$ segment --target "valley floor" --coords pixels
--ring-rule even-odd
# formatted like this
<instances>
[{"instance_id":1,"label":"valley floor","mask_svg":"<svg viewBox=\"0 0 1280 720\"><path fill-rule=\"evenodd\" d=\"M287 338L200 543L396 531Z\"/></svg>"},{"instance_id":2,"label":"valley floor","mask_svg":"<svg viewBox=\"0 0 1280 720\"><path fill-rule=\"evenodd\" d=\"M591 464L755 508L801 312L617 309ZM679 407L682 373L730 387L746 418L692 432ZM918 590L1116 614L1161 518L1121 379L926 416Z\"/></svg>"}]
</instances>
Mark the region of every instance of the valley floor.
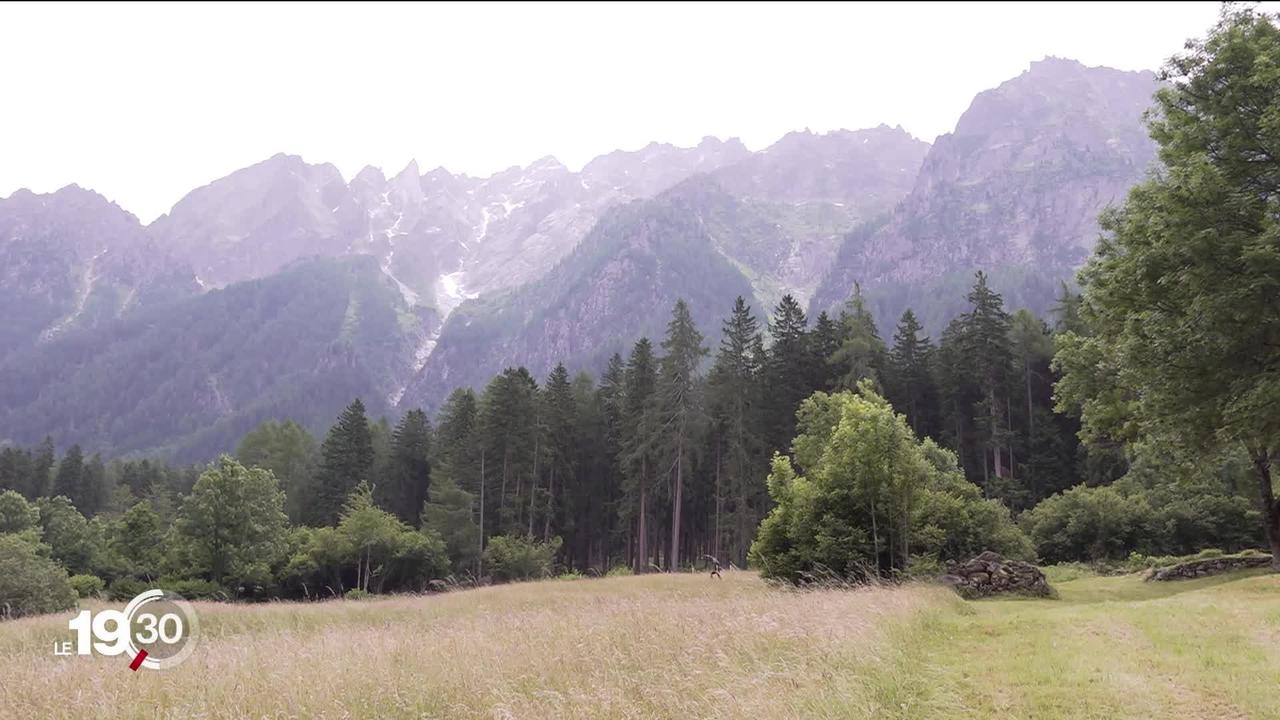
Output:
<instances>
[{"instance_id":1,"label":"valley floor","mask_svg":"<svg viewBox=\"0 0 1280 720\"><path fill-rule=\"evenodd\" d=\"M1280 575L1255 574L1151 585L1135 577L1085 578L1057 584L1061 599L963 602L944 589L921 586L844 591L790 592L774 590L749 573L727 573L720 582L701 575L659 575L519 584L432 596L307 604L225 605L197 602L204 639L195 654L176 670L131 672L122 658L61 658L50 654L54 641L68 638L67 614L0 623L0 717L310 718L315 717L542 718L1280 718Z\"/></svg>"}]
</instances>

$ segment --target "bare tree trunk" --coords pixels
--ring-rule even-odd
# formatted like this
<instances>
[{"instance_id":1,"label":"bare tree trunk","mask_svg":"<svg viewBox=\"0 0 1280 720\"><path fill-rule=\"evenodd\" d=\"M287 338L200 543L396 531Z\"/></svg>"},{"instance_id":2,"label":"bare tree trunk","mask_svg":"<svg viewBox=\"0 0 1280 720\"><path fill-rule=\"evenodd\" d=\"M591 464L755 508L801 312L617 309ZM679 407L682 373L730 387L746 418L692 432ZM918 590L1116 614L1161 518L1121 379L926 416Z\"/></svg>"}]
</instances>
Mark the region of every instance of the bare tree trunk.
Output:
<instances>
[{"instance_id":1,"label":"bare tree trunk","mask_svg":"<svg viewBox=\"0 0 1280 720\"><path fill-rule=\"evenodd\" d=\"M1006 412L1009 430L1009 443L1008 447L1009 455L1009 477L1017 477L1015 458L1014 454L1013 431L1012 433L1013 426L1011 406L1011 399L1008 395L1006 398Z\"/></svg>"},{"instance_id":2,"label":"bare tree trunk","mask_svg":"<svg viewBox=\"0 0 1280 720\"><path fill-rule=\"evenodd\" d=\"M485 532L484 524L485 506L485 455L482 448L480 459L480 470L479 493L480 501L479 524L479 552L477 558L477 578L482 577L482 568Z\"/></svg>"},{"instance_id":3,"label":"bare tree trunk","mask_svg":"<svg viewBox=\"0 0 1280 720\"><path fill-rule=\"evenodd\" d=\"M718 559L720 558L721 518L722 497L721 484L721 437L717 436L716 463L715 488L715 498L714 537L711 549L711 554Z\"/></svg>"},{"instance_id":4,"label":"bare tree trunk","mask_svg":"<svg viewBox=\"0 0 1280 720\"><path fill-rule=\"evenodd\" d=\"M682 493L683 443L683 427L681 427L677 443L676 473L672 514L672 532L671 547L668 559L668 569L674 572L678 569L678 563L681 517Z\"/></svg>"},{"instance_id":5,"label":"bare tree trunk","mask_svg":"<svg viewBox=\"0 0 1280 720\"><path fill-rule=\"evenodd\" d=\"M554 484L556 467L553 462L549 478L548 497L546 507L546 514L544 518L543 541L546 542L549 538L552 516L554 509Z\"/></svg>"},{"instance_id":6,"label":"bare tree trunk","mask_svg":"<svg viewBox=\"0 0 1280 720\"><path fill-rule=\"evenodd\" d=\"M647 458L642 456L642 470L640 479L639 496L638 535L637 541L638 543L636 569L637 574L646 572L648 565L648 538L646 522L647 510L646 506L647 496L647 484L646 480L647 468Z\"/></svg>"},{"instance_id":7,"label":"bare tree trunk","mask_svg":"<svg viewBox=\"0 0 1280 720\"><path fill-rule=\"evenodd\" d=\"M1272 569L1280 572L1280 505L1274 496L1271 474L1271 463L1268 449L1263 448L1252 453L1259 486L1260 500L1269 543L1272 555Z\"/></svg>"},{"instance_id":8,"label":"bare tree trunk","mask_svg":"<svg viewBox=\"0 0 1280 720\"><path fill-rule=\"evenodd\" d=\"M533 463L533 473L531 479L530 497L529 500L528 537L533 538L536 491L539 478L538 473L538 464L540 452L540 434L537 428L537 415L535 415L535 443Z\"/></svg>"},{"instance_id":9,"label":"bare tree trunk","mask_svg":"<svg viewBox=\"0 0 1280 720\"><path fill-rule=\"evenodd\" d=\"M988 392L988 401L991 441L994 452L994 471L995 477L999 478L1004 476L1002 464L1002 458L1000 450L1000 445L996 438L997 434L998 411L996 407L996 400L993 388Z\"/></svg>"}]
</instances>

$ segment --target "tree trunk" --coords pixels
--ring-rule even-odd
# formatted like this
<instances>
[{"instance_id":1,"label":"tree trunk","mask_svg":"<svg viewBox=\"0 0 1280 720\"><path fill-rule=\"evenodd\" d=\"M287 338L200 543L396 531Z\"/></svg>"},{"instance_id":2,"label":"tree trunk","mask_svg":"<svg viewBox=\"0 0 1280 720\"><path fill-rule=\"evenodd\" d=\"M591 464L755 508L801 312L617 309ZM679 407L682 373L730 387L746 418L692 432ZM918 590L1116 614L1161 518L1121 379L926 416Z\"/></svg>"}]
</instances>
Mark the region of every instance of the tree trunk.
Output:
<instances>
[{"instance_id":1,"label":"tree trunk","mask_svg":"<svg viewBox=\"0 0 1280 720\"><path fill-rule=\"evenodd\" d=\"M549 538L552 516L554 508L554 485L556 466L553 461L549 478L548 494L548 498L546 506L546 514L544 518L543 541L546 542Z\"/></svg>"},{"instance_id":2,"label":"tree trunk","mask_svg":"<svg viewBox=\"0 0 1280 720\"><path fill-rule=\"evenodd\" d=\"M647 512L646 503L647 485L646 481L647 465L647 458L642 457L642 467L639 491L639 504L636 564L636 574L647 572L648 554L648 536L646 524L646 516Z\"/></svg>"},{"instance_id":3,"label":"tree trunk","mask_svg":"<svg viewBox=\"0 0 1280 720\"><path fill-rule=\"evenodd\" d=\"M1006 399L1006 414L1010 431L1008 448L1009 456L1009 477L1017 477L1014 449L1014 443L1013 426L1011 406L1011 393Z\"/></svg>"},{"instance_id":4,"label":"tree trunk","mask_svg":"<svg viewBox=\"0 0 1280 720\"><path fill-rule=\"evenodd\" d=\"M528 531L527 534L531 539L533 537L536 491L539 478L538 473L538 464L540 452L540 434L537 430L537 415L535 415L535 442L533 464L533 473L531 479L529 506Z\"/></svg>"},{"instance_id":5,"label":"tree trunk","mask_svg":"<svg viewBox=\"0 0 1280 720\"><path fill-rule=\"evenodd\" d=\"M479 493L480 502L479 523L479 535L478 542L479 552L477 558L477 579L482 576L482 557L484 549L484 544L485 532L484 527L485 505L485 455L482 448L480 459L480 470Z\"/></svg>"},{"instance_id":6,"label":"tree trunk","mask_svg":"<svg viewBox=\"0 0 1280 720\"><path fill-rule=\"evenodd\" d=\"M678 562L681 518L682 490L683 444L683 429L682 427L677 442L676 474L672 514L672 533L671 546L668 561L668 567L670 571L678 571Z\"/></svg>"},{"instance_id":7,"label":"tree trunk","mask_svg":"<svg viewBox=\"0 0 1280 720\"><path fill-rule=\"evenodd\" d=\"M996 407L996 400L993 388L988 395L988 401L991 442L992 447L994 451L994 473L995 477L999 478L1004 476L1002 464L1002 458L1000 450L1000 445L997 438L998 411Z\"/></svg>"},{"instance_id":8,"label":"tree trunk","mask_svg":"<svg viewBox=\"0 0 1280 720\"><path fill-rule=\"evenodd\" d=\"M1269 451L1265 448L1252 453L1259 486L1260 500L1262 507L1264 521L1266 525L1267 535L1272 555L1272 569L1280 572L1280 504L1275 499L1272 483Z\"/></svg>"},{"instance_id":9,"label":"tree trunk","mask_svg":"<svg viewBox=\"0 0 1280 720\"><path fill-rule=\"evenodd\" d=\"M721 516L722 499L721 482L721 439L718 435L717 439L716 462L715 489L715 503L714 536L711 548L711 554L718 559L720 558Z\"/></svg>"}]
</instances>

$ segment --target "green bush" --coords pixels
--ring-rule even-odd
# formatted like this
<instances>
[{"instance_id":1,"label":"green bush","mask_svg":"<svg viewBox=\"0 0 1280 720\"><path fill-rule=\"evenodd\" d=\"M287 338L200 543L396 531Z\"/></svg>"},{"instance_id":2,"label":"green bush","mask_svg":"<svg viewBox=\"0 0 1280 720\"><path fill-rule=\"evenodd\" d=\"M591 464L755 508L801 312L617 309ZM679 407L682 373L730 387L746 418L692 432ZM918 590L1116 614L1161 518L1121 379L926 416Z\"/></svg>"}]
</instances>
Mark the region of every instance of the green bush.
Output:
<instances>
[{"instance_id":1,"label":"green bush","mask_svg":"<svg viewBox=\"0 0 1280 720\"><path fill-rule=\"evenodd\" d=\"M226 600L229 596L225 588L211 581L200 579L161 578L154 584L165 591L174 593L188 600Z\"/></svg>"},{"instance_id":2,"label":"green bush","mask_svg":"<svg viewBox=\"0 0 1280 720\"><path fill-rule=\"evenodd\" d=\"M634 574L632 567L628 565L616 565L609 569L606 574L607 577L626 576L630 576Z\"/></svg>"},{"instance_id":3,"label":"green bush","mask_svg":"<svg viewBox=\"0 0 1280 720\"><path fill-rule=\"evenodd\" d=\"M497 536L490 539L484 553L484 566L493 579L500 582L535 579L549 576L552 572L554 558L562 544L561 538L556 537L545 543L528 538L512 536Z\"/></svg>"},{"instance_id":4,"label":"green bush","mask_svg":"<svg viewBox=\"0 0 1280 720\"><path fill-rule=\"evenodd\" d=\"M66 571L54 561L45 556L41 546L22 536L11 534L0 534L0 618L15 617L63 611L75 607L77 599L76 591L69 582Z\"/></svg>"},{"instance_id":5,"label":"green bush","mask_svg":"<svg viewBox=\"0 0 1280 720\"><path fill-rule=\"evenodd\" d=\"M20 494L12 490L0 491L0 533L16 534L25 532L35 528L39 521L39 513L36 507L32 505Z\"/></svg>"},{"instance_id":6,"label":"green bush","mask_svg":"<svg viewBox=\"0 0 1280 720\"><path fill-rule=\"evenodd\" d=\"M372 594L364 590L357 588L349 590L344 595L345 599L358 601L369 599L372 595Z\"/></svg>"},{"instance_id":7,"label":"green bush","mask_svg":"<svg viewBox=\"0 0 1280 720\"><path fill-rule=\"evenodd\" d=\"M1055 563L1075 560L1092 561L1120 560L1128 556L1132 549L1149 549L1152 532L1152 510L1143 497L1127 498L1114 488L1079 486L1048 498L1023 515L1021 519L1023 527L1034 543L1041 559L1046 562Z\"/></svg>"},{"instance_id":8,"label":"green bush","mask_svg":"<svg viewBox=\"0 0 1280 720\"><path fill-rule=\"evenodd\" d=\"M84 574L72 575L68 580L71 586L74 590L79 598L83 598L96 597L100 596L105 588L105 584L103 580L95 575Z\"/></svg>"},{"instance_id":9,"label":"green bush","mask_svg":"<svg viewBox=\"0 0 1280 720\"><path fill-rule=\"evenodd\" d=\"M108 586L107 591L107 595L110 600L117 601L127 601L144 591L151 588L152 585L136 578L130 577L123 577L113 580Z\"/></svg>"}]
</instances>

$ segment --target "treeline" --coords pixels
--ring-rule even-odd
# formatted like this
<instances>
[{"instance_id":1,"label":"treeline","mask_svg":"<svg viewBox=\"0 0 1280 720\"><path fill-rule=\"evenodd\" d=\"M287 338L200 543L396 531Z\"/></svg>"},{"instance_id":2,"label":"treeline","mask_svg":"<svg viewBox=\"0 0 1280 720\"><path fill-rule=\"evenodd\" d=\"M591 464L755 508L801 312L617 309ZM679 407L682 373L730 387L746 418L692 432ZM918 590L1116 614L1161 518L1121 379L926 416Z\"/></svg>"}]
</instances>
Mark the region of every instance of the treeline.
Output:
<instances>
[{"instance_id":1,"label":"treeline","mask_svg":"<svg viewBox=\"0 0 1280 720\"><path fill-rule=\"evenodd\" d=\"M760 522L775 505L765 482L775 451L793 458L800 472L813 473L796 454L797 408L814 393L863 388L887 400L914 436L950 450L977 497L998 501L1017 517L1018 527L979 522L1000 532L1004 547L1023 547L1008 534L1025 534L1042 560L1115 560L1132 553L1176 554L1213 546L1234 549L1258 544L1257 513L1241 494L1248 481L1248 464L1230 453L1196 457L1156 443L1079 445L1076 420L1053 411L1053 337L1060 332L1082 333L1078 298L1064 288L1052 326L1024 310L1010 314L978 272L966 312L952 321L935 344L907 310L886 344L857 291L835 318L821 313L811 325L796 300L785 296L764 324L739 297L724 322L714 354L683 303L676 304L664 339L639 339L626 357L613 356L599 381L557 366L542 383L521 367L499 373L481 392L455 390L433 426L423 411L410 411L395 425L368 418L359 399L349 405L321 443L295 422L266 422L243 438L230 465L225 459L204 472L146 460L87 460L76 446L57 459L52 444L0 450L0 484L31 501L45 553L74 575L94 576L118 597L160 577L196 595L297 597L426 587L431 580L530 577L560 570L587 573L671 569L701 564L710 557L744 567ZM204 526L224 534L225 558L190 549ZM912 557L871 553L884 571L905 571ZM946 487L957 513L971 515L966 494L940 481L918 487ZM867 539L873 548L894 540L893 528L876 528ZM958 549L939 539L914 546Z\"/></svg>"}]
</instances>

